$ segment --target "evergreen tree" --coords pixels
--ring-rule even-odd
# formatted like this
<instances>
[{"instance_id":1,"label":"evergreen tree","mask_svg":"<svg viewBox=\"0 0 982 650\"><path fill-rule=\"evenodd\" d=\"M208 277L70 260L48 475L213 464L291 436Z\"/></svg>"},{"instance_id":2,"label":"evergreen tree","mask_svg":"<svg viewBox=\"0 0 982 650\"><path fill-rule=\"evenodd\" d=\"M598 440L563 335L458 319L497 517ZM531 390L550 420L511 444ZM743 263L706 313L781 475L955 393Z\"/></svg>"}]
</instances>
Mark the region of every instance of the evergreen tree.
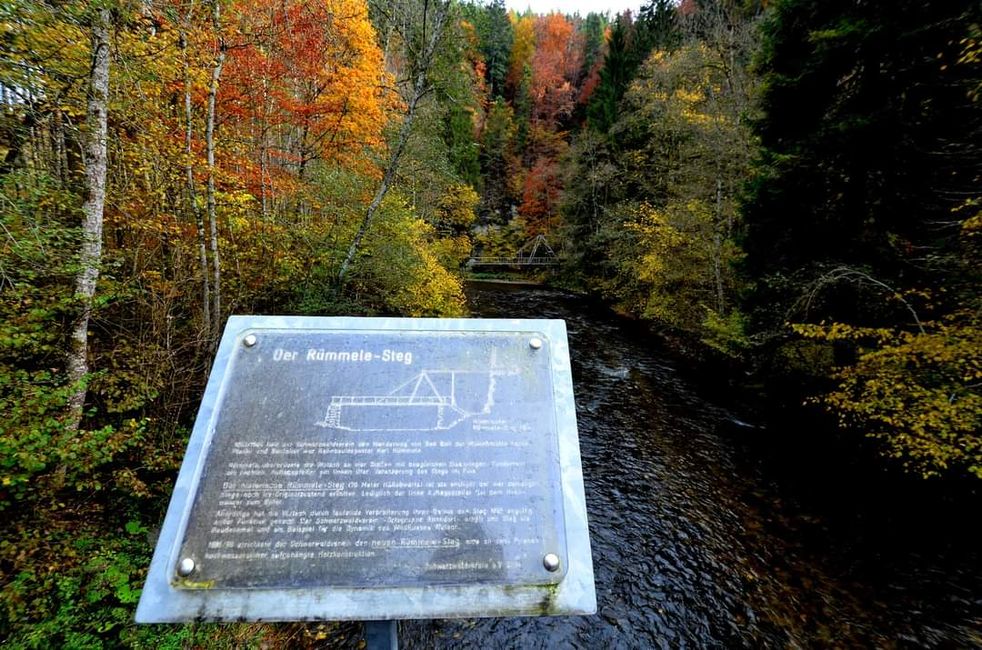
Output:
<instances>
[{"instance_id":1,"label":"evergreen tree","mask_svg":"<svg viewBox=\"0 0 982 650\"><path fill-rule=\"evenodd\" d=\"M637 23L638 27L638 47L642 61L651 50L671 50L678 46L681 40L678 10L672 0L652 0L647 4L641 7Z\"/></svg>"},{"instance_id":2,"label":"evergreen tree","mask_svg":"<svg viewBox=\"0 0 982 650\"><path fill-rule=\"evenodd\" d=\"M587 77L604 55L605 33L607 22L605 15L594 12L590 12L581 24L580 29L584 36L583 77Z\"/></svg>"},{"instance_id":3,"label":"evergreen tree","mask_svg":"<svg viewBox=\"0 0 982 650\"><path fill-rule=\"evenodd\" d=\"M474 136L474 112L472 108L454 105L449 108L445 119L444 140L447 146L449 159L456 173L465 181L473 187L479 188L481 184L480 164L478 146Z\"/></svg>"},{"instance_id":4,"label":"evergreen tree","mask_svg":"<svg viewBox=\"0 0 982 650\"><path fill-rule=\"evenodd\" d=\"M514 36L512 26L503 0L492 0L486 4L474 0L460 4L461 17L472 25L477 36L479 50L485 66L485 80L491 100L503 96Z\"/></svg>"},{"instance_id":5,"label":"evergreen tree","mask_svg":"<svg viewBox=\"0 0 982 650\"><path fill-rule=\"evenodd\" d=\"M514 156L515 138L516 133L514 110L502 99L498 99L488 109L481 140L480 159L482 173L484 180L484 192L481 211L482 225L491 222L507 222L511 215L511 208L514 204L515 192L509 184L517 166Z\"/></svg>"},{"instance_id":6,"label":"evergreen tree","mask_svg":"<svg viewBox=\"0 0 982 650\"><path fill-rule=\"evenodd\" d=\"M636 58L630 44L633 22L628 12L619 16L614 23L603 68L600 72L600 81L587 109L588 122L592 128L602 133L607 132L617 119L617 105L632 78L637 66Z\"/></svg>"},{"instance_id":7,"label":"evergreen tree","mask_svg":"<svg viewBox=\"0 0 982 650\"><path fill-rule=\"evenodd\" d=\"M982 9L976 0L876 0L860 3L844 0L785 0L777 4L765 26L760 66L764 87L757 130L763 147L761 168L745 208L747 270L757 289L750 295L754 330L776 345L760 351L771 364L774 389L788 391L787 400L800 403L804 391L825 393L817 398L845 426L867 434L882 453L924 477L959 472L982 477L982 306L978 290L982 277L977 248L982 160L982 122L976 93L982 73L975 32Z\"/></svg>"},{"instance_id":8,"label":"evergreen tree","mask_svg":"<svg viewBox=\"0 0 982 650\"><path fill-rule=\"evenodd\" d=\"M509 56L512 45L512 29L503 0L492 0L485 10L485 20L479 33L481 40L481 49L484 56L486 67L486 79L491 97L495 98L503 96L508 68Z\"/></svg>"},{"instance_id":9,"label":"evergreen tree","mask_svg":"<svg viewBox=\"0 0 982 650\"><path fill-rule=\"evenodd\" d=\"M677 10L671 0L653 0L642 8L636 22L628 11L618 16L614 23L603 68L600 73L600 81L587 109L587 116L591 127L600 132L606 132L618 119L618 104L635 76L639 67L653 49L669 50L680 44L680 35Z\"/></svg>"},{"instance_id":10,"label":"evergreen tree","mask_svg":"<svg viewBox=\"0 0 982 650\"><path fill-rule=\"evenodd\" d=\"M978 107L969 100L968 89L978 67L956 66L972 18L978 20L979 4L971 0L850 2L845 0L785 0L777 4L764 26L759 70L763 75L762 117L756 126L763 146L763 166L746 208L748 273L761 282L753 300L759 316L772 325L782 323L803 287L833 265L860 266L881 280L909 285L926 282L932 286L953 278L938 275L959 235L959 220L951 211L978 188L982 146ZM874 317L868 297L839 287L825 312L812 314L850 320ZM888 319L897 314L879 314Z\"/></svg>"}]
</instances>

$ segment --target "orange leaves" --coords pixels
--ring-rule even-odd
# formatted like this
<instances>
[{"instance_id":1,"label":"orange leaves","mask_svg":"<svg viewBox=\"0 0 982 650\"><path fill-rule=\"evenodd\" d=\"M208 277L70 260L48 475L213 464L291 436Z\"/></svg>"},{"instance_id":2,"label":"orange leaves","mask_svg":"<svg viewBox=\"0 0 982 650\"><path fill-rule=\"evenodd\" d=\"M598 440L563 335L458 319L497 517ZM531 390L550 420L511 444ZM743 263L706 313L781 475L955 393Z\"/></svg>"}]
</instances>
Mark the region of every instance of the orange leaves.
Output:
<instances>
[{"instance_id":1,"label":"orange leaves","mask_svg":"<svg viewBox=\"0 0 982 650\"><path fill-rule=\"evenodd\" d=\"M231 50L223 93L226 99L222 109L248 123L240 126L256 144L257 156L265 149L274 163L299 169L312 160L344 161L382 143L382 130L394 105L382 91L386 78L365 3L357 0L321 0L317 2L266 0L259 2L242 2L237 5L242 43Z\"/></svg>"},{"instance_id":2,"label":"orange leaves","mask_svg":"<svg viewBox=\"0 0 982 650\"><path fill-rule=\"evenodd\" d=\"M523 190L522 203L519 211L527 219L526 234L530 236L540 234L548 233L558 217L557 210L561 192L561 181L558 164L547 158L539 158L526 176Z\"/></svg>"},{"instance_id":3,"label":"orange leaves","mask_svg":"<svg viewBox=\"0 0 982 650\"><path fill-rule=\"evenodd\" d=\"M579 78L583 63L584 37L574 24L559 12L543 16L526 16L514 19L514 38L507 81L514 95L519 96L521 86L526 83L532 104L532 119L555 125L572 114L579 94Z\"/></svg>"},{"instance_id":4,"label":"orange leaves","mask_svg":"<svg viewBox=\"0 0 982 650\"><path fill-rule=\"evenodd\" d=\"M532 70L531 96L533 103L533 118L553 124L557 124L571 115L578 95L577 81L582 67L583 49L583 35L562 14L553 13L536 19L535 28L536 48L531 60Z\"/></svg>"}]
</instances>

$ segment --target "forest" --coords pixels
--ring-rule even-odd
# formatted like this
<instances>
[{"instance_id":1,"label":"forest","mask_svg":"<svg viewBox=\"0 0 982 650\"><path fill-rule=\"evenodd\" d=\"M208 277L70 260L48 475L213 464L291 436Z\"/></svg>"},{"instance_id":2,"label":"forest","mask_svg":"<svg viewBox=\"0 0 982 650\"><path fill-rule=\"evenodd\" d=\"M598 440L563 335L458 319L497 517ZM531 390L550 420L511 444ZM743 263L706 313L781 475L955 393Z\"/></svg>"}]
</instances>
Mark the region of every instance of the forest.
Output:
<instances>
[{"instance_id":1,"label":"forest","mask_svg":"<svg viewBox=\"0 0 982 650\"><path fill-rule=\"evenodd\" d=\"M560 261L539 280L593 296L746 377L777 403L821 413L888 470L930 482L976 483L982 476L982 10L977 0L647 0L638 13L540 14L507 10L502 0L143 0L7 0L0 7L0 371L0 642L8 647L234 647L272 643L315 644L330 632L324 625L133 626L132 614L218 341L229 314L466 316L467 260L475 255L512 256L537 235L545 235Z\"/></svg>"}]
</instances>

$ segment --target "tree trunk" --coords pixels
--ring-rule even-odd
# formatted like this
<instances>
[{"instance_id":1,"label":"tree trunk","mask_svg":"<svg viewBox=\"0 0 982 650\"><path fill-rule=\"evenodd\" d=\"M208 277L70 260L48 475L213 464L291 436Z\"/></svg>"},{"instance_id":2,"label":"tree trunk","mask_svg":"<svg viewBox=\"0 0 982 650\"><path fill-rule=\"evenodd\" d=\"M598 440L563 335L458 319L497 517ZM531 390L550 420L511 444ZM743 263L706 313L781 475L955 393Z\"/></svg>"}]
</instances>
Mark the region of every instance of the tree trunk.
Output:
<instances>
[{"instance_id":1,"label":"tree trunk","mask_svg":"<svg viewBox=\"0 0 982 650\"><path fill-rule=\"evenodd\" d=\"M211 304L209 270L205 231L202 213L197 203L197 199L193 169L193 151L192 146L193 118L191 94L192 88L189 65L187 54L187 36L183 30L180 35L180 46L184 53L184 93L185 115L185 172L186 196L190 213L194 219L196 226L198 248L199 266L202 277L202 308L203 328L205 339L210 339L212 331L211 318Z\"/></svg>"},{"instance_id":2,"label":"tree trunk","mask_svg":"<svg viewBox=\"0 0 982 650\"><path fill-rule=\"evenodd\" d=\"M384 175L354 239L339 270L338 279L339 290L343 285L346 274L357 253L362 241L370 226L373 219L397 172L399 160L401 156L409 137L418 98L414 97L410 104L401 128L397 144L392 153Z\"/></svg>"},{"instance_id":3,"label":"tree trunk","mask_svg":"<svg viewBox=\"0 0 982 650\"><path fill-rule=\"evenodd\" d=\"M59 180L61 187L67 187L69 179L66 150L66 143L64 121L64 117L61 110L56 108L53 113L52 120L52 136L54 152L54 165L55 174Z\"/></svg>"},{"instance_id":4,"label":"tree trunk","mask_svg":"<svg viewBox=\"0 0 982 650\"><path fill-rule=\"evenodd\" d=\"M218 245L218 233L216 212L215 161L215 144L214 135L216 119L216 101L219 83L226 56L226 43L221 33L220 18L220 6L218 0L215 0L213 12L214 27L218 41L218 50L212 71L209 89L206 128L206 145L208 174L207 181L207 207L210 235L210 248L213 274L212 289L213 304L211 313L213 326L211 334L213 345L216 344L221 332L222 321L221 316L221 269Z\"/></svg>"},{"instance_id":5,"label":"tree trunk","mask_svg":"<svg viewBox=\"0 0 982 650\"><path fill-rule=\"evenodd\" d=\"M88 329L101 258L104 207L106 190L107 156L107 122L110 46L109 37L110 13L109 9L100 9L93 19L91 38L92 57L86 115L86 128L84 150L84 169L86 197L82 207L84 219L80 256L80 267L75 280L75 294L79 311L73 324L67 366L68 380L74 391L68 401L67 428L77 430L81 421L86 395L84 380L89 371L88 360Z\"/></svg>"},{"instance_id":6,"label":"tree trunk","mask_svg":"<svg viewBox=\"0 0 982 650\"><path fill-rule=\"evenodd\" d=\"M715 209L716 215L713 226L714 234L713 267L717 298L717 313L722 316L726 307L722 271L723 237L721 232L722 224L723 198L723 184L721 173L717 170L716 189L716 205Z\"/></svg>"}]
</instances>

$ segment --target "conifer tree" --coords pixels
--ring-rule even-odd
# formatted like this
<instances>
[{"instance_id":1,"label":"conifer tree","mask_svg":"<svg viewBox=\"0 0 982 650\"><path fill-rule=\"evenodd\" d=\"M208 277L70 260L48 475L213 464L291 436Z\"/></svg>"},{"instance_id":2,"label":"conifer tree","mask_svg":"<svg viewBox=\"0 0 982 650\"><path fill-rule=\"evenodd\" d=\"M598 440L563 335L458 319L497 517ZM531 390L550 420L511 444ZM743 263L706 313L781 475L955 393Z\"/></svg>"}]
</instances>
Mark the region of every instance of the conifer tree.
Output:
<instances>
[{"instance_id":1,"label":"conifer tree","mask_svg":"<svg viewBox=\"0 0 982 650\"><path fill-rule=\"evenodd\" d=\"M591 127L604 134L618 120L618 105L641 64L653 49L669 50L677 46L680 41L677 10L669 0L653 0L642 8L638 18L634 20L630 12L624 12L615 20L608 46L608 50L600 76L600 82L587 109L587 115Z\"/></svg>"},{"instance_id":2,"label":"conifer tree","mask_svg":"<svg viewBox=\"0 0 982 650\"><path fill-rule=\"evenodd\" d=\"M780 324L805 284L821 276L830 265L861 266L883 281L937 284L936 274L958 240L959 220L951 211L977 188L980 147L979 115L967 95L975 68L955 65L971 22L978 19L979 4L970 0L936 2L883 0L860 4L839 0L787 0L778 4L765 24L759 71L763 76L762 117L756 126L763 146L763 167L746 209L748 272L759 281L754 303L762 326ZM832 311L811 314L848 319L902 317L902 309L874 315L872 302L840 286Z\"/></svg>"}]
</instances>

